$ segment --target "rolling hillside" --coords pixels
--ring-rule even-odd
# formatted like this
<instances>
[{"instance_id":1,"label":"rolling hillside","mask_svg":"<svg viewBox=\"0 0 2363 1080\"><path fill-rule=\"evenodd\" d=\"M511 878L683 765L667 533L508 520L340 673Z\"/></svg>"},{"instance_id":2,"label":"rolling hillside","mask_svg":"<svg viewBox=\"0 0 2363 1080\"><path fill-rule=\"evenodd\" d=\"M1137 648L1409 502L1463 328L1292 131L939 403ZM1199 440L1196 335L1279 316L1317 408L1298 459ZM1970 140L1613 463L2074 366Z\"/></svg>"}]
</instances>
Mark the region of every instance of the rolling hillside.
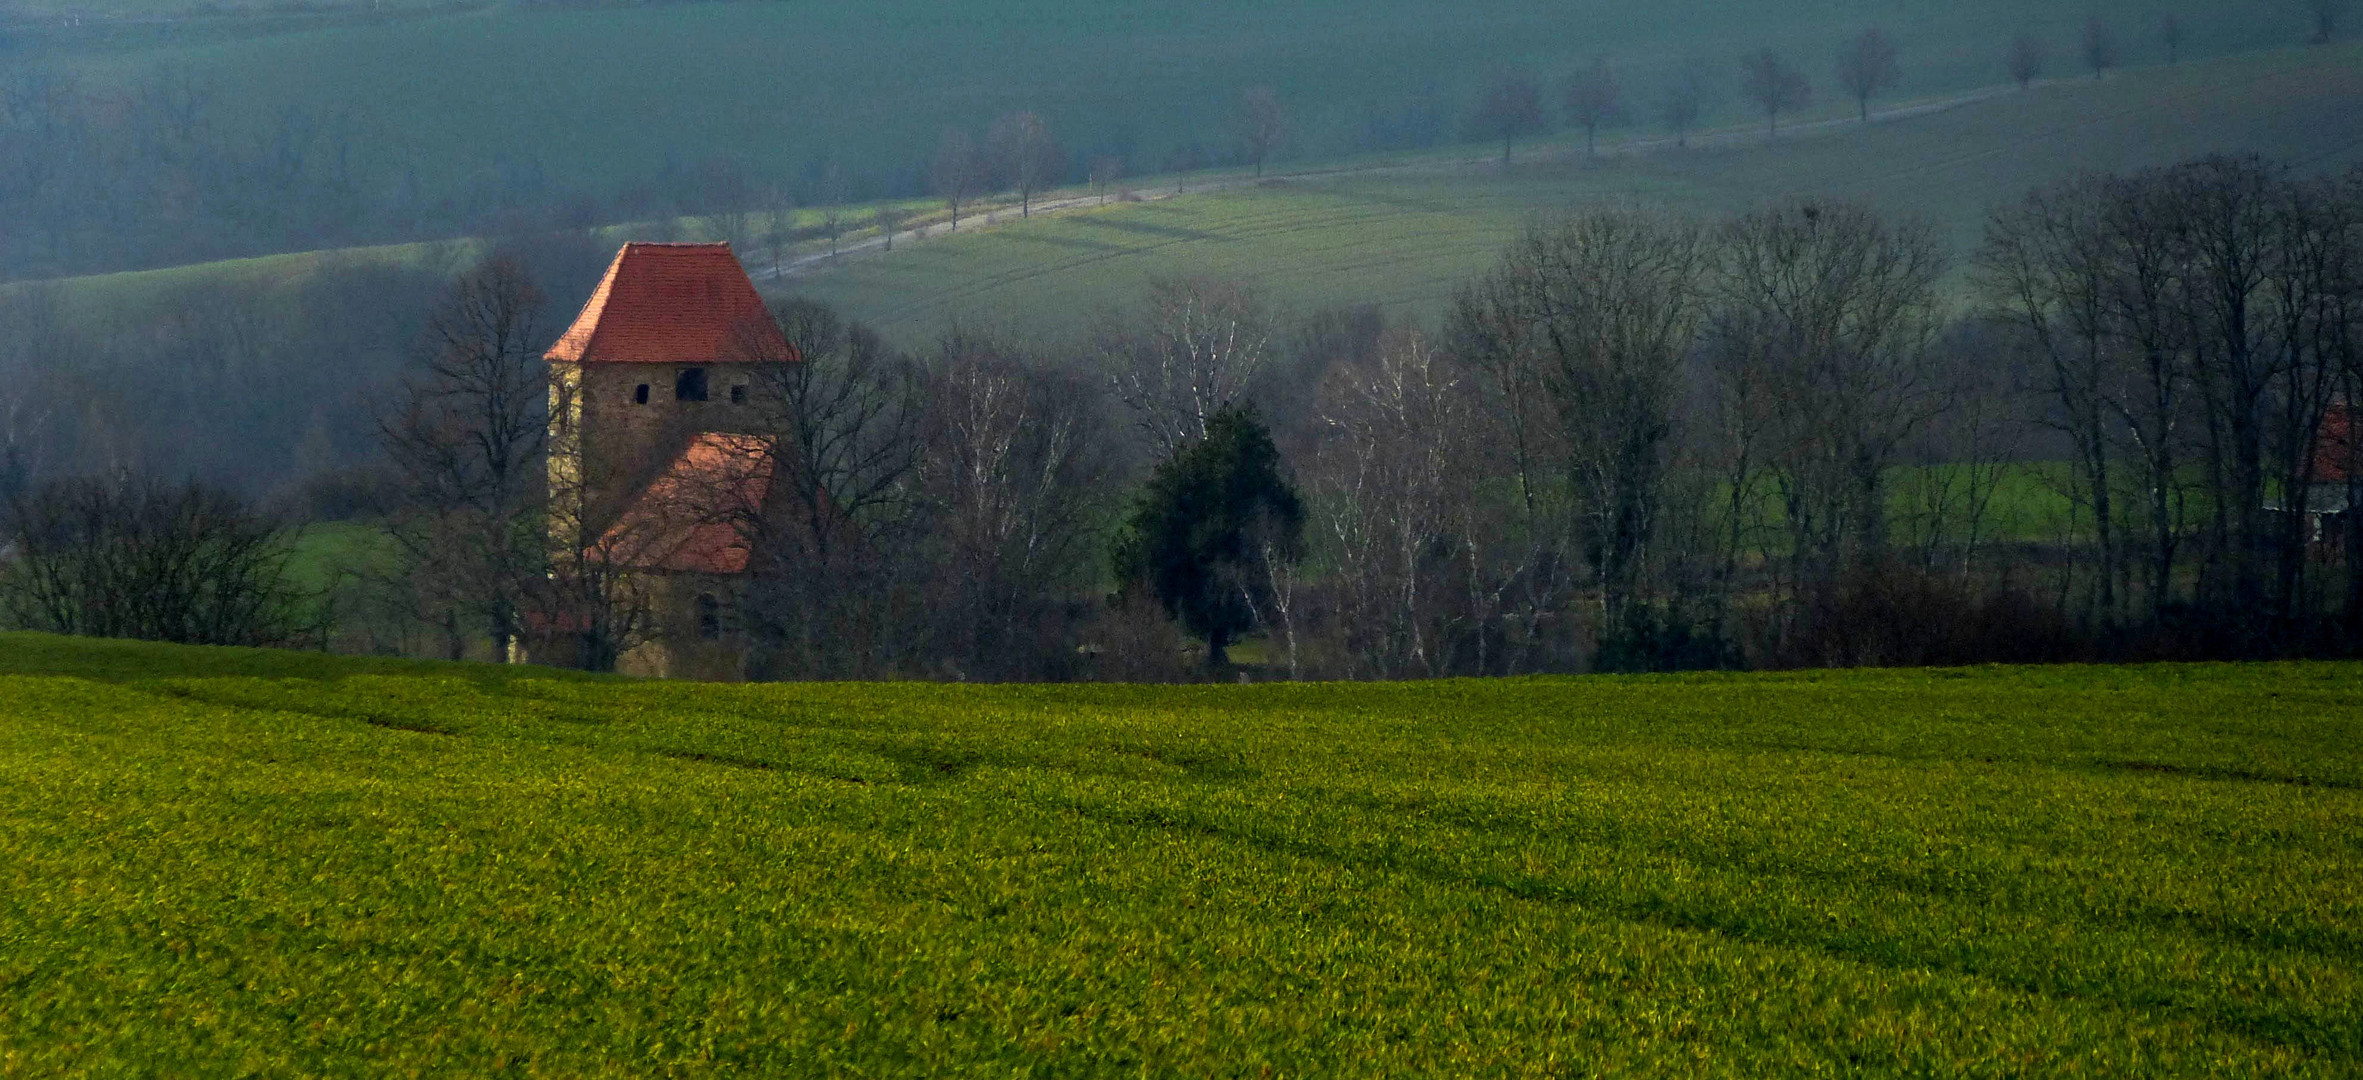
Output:
<instances>
[{"instance_id":1,"label":"rolling hillside","mask_svg":"<svg viewBox=\"0 0 2363 1080\"><path fill-rule=\"evenodd\" d=\"M1790 194L1853 197L1932 223L1960 258L1972 251L1989 210L2084 169L2131 169L2213 152L2253 152L2317 171L2363 162L2363 45L2261 53L1957 97L1944 109L1908 104L1869 125L1809 120L1770 145L1753 129L1729 126L1684 150L1636 132L1618 133L1594 162L1563 141L1530 144L1506 172L1483 148L1465 146L1291 168L1259 185L1235 171L1193 174L1190 194L1136 203L1120 199L1020 222L1005 208L991 226L973 217L957 236L904 237L892 253L858 249L833 266L823 261L772 286L837 304L906 346L924 346L953 324L1001 330L1051 348L1076 340L1101 312L1133 302L1151 276L1206 273L1258 282L1289 315L1336 305L1380 303L1398 318L1432 319L1528 220L1575 204L1624 199L1712 217ZM143 425L143 457L240 485L370 457L373 410L406 357L440 280L482 249L467 240L298 254L0 287L1 363L29 364L40 394L64 394L82 418ZM636 236L709 237L711 221L686 218L662 227L616 226L532 241L554 320L573 310L618 242ZM94 427L59 459L121 444ZM254 392L215 397L198 387L227 376ZM1144 177L1136 191L1164 193L1174 178Z\"/></svg>"},{"instance_id":2,"label":"rolling hillside","mask_svg":"<svg viewBox=\"0 0 2363 1080\"><path fill-rule=\"evenodd\" d=\"M1565 142L1529 149L1511 169L1461 155L1358 162L1359 168L1140 204L1124 204L937 239L788 280L785 289L839 305L909 341L921 341L954 322L1072 333L1108 304L1125 302L1149 276L1200 273L1253 279L1291 309L1375 301L1405 316L1430 317L1532 217L1572 205L1624 200L1705 215L1726 214L1794 194L1858 199L1930 223L1960 256L1974 249L1990 209L2083 171L2129 170L2216 152L2255 153L2323 172L2363 163L2363 45L2275 52L2124 73L2102 81L2064 80L1907 118L1793 134L1769 145L1757 134L1682 151L1652 139L1638 146L1613 145L1595 162Z\"/></svg>"},{"instance_id":3,"label":"rolling hillside","mask_svg":"<svg viewBox=\"0 0 2363 1080\"><path fill-rule=\"evenodd\" d=\"M1651 133L1619 132L1604 141L1596 161L1563 138L1526 146L1506 172L1480 147L1351 159L1284 171L1258 186L1234 171L1190 176L1186 196L1106 204L1023 221L1003 206L990 224L971 216L957 236L906 237L890 255L870 247L771 286L837 304L908 344L921 344L954 323L1012 328L1030 337L1072 334L1107 304L1127 302L1154 275L1206 274L1254 279L1292 310L1371 302L1411 317L1431 316L1529 220L1573 205L1619 199L1704 215L1728 213L1792 194L1858 198L1929 223L1965 258L1991 209L2080 171L2134 169L2216 152L2255 153L2325 172L2363 164L2363 44L2270 52L2123 72L2106 80L2058 79L2026 92L1981 93L1947 108L1858 125L1822 123L1769 144L1754 126L1725 126L1684 150ZM70 316L143 317L143 307L192 284L232 284L261 296L292 292L322 273L361 265L450 266L477 248L468 241L286 255L57 281L49 289ZM1143 177L1125 186L1162 197L1174 177ZM633 237L634 227L615 227L588 241L594 248ZM684 220L677 235L710 236L702 220Z\"/></svg>"},{"instance_id":4,"label":"rolling hillside","mask_svg":"<svg viewBox=\"0 0 2363 1080\"><path fill-rule=\"evenodd\" d=\"M634 683L549 672L0 635L0 1075L1265 1075L2353 1075L2360 1057L2363 673L2351 665L2179 666L1237 687L706 686Z\"/></svg>"},{"instance_id":5,"label":"rolling hillside","mask_svg":"<svg viewBox=\"0 0 2363 1080\"><path fill-rule=\"evenodd\" d=\"M1715 112L1744 115L1735 87L1737 58L1756 47L1779 47L1813 78L1832 112L1850 105L1827 86L1836 43L1874 21L1886 24L1904 50L1902 95L1946 93L1999 80L2011 36L2031 31L2051 42L2057 72L2073 70L2076 38L2088 14L2110 21L2129 65L2163 59L2155 28L2163 13L2181 13L2189 30L2185 56L2219 55L2300 41L2305 25L2302 0L2230 8L2188 0L2104 0L2071 8L2030 0L1963 5L1920 0L1674 0L1670 2L1474 0L1444 10L1411 0L1316 0L1278 5L1233 0L1096 5L1059 0L700 3L196 3L189 0L16 0L7 6L30 20L13 52L0 47L0 73L27 64L61 70L97 85L133 88L159 72L207 88L207 115L222 131L267 134L293 109L349 144L353 167L380 198L409 183L426 199L519 179L600 195L715 156L742 159L764 174L798 174L836 158L856 178L880 182L925 160L944 125L978 128L1008 109L1040 110L1077 155L1123 154L1145 173L1188 143L1228 152L1230 112L1242 87L1274 85L1295 113L1293 156L1309 161L1351 150L1373 119L1429 110L1451 138L1486 79L1520 69L1553 80L1598 55L1616 59L1645 115L1674 67L1695 57L1718 73Z\"/></svg>"}]
</instances>

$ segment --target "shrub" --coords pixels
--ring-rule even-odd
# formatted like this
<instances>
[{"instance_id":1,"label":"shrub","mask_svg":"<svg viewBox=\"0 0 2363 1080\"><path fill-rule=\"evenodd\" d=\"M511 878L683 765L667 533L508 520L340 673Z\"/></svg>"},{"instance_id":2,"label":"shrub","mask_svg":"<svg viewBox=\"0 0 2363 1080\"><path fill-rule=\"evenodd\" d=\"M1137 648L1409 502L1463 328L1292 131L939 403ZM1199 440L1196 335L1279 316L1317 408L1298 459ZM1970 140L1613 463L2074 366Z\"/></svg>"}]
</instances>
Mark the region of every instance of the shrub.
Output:
<instances>
[{"instance_id":1,"label":"shrub","mask_svg":"<svg viewBox=\"0 0 2363 1080\"><path fill-rule=\"evenodd\" d=\"M289 532L230 493L194 484L171 486L153 480L66 480L42 485L10 501L0 559L0 612L20 628L57 633L217 645L283 644L293 637L301 619L300 593L286 580Z\"/></svg>"}]
</instances>

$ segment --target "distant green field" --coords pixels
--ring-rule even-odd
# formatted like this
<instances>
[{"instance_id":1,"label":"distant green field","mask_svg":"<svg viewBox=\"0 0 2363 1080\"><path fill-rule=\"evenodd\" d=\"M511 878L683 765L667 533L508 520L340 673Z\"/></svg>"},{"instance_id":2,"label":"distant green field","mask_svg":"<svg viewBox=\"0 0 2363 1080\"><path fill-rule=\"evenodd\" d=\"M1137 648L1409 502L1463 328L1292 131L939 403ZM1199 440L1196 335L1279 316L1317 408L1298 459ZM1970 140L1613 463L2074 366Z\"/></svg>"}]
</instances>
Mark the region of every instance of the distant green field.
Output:
<instances>
[{"instance_id":1,"label":"distant green field","mask_svg":"<svg viewBox=\"0 0 2363 1080\"><path fill-rule=\"evenodd\" d=\"M637 683L534 671L12 636L0 638L0 1066L5 1075L1095 1076L1102 1075L2355 1075L2363 1056L2363 666L2321 665L2086 668L1149 689L873 685L730 687Z\"/></svg>"},{"instance_id":2,"label":"distant green field","mask_svg":"<svg viewBox=\"0 0 2363 1080\"><path fill-rule=\"evenodd\" d=\"M952 324L1008 326L1038 334L1073 334L1111 305L1131 302L1151 276L1201 273L1252 279L1290 310L1373 302L1407 317L1434 318L1459 286L1484 270L1523 225L1540 214L1587 204L1630 202L1704 215L1730 214L1785 196L1815 195L1863 199L1893 214L1925 221L1961 260L1974 250L1988 214L2039 186L2086 172L2135 169L2213 152L2250 152L2324 171L2363 162L2363 45L2269 53L2125 73L2103 82L2065 81L1911 119L1763 144L1648 153L1588 161L1566 142L1530 150L1527 163L1508 170L1441 170L1411 162L1401 173L1313 179L1100 209L933 240L789 281L788 290L832 302L910 342L924 341Z\"/></svg>"},{"instance_id":3,"label":"distant green field","mask_svg":"<svg viewBox=\"0 0 2363 1080\"><path fill-rule=\"evenodd\" d=\"M2363 44L2271 52L2120 73L2104 81L2069 80L1909 119L1794 136L1775 146L1755 142L1621 155L1612 153L1631 133L1608 140L1611 156L1590 162L1565 138L1530 145L1512 170L1466 165L1471 149L1341 160L1332 172L1145 203L1124 203L984 227L975 219L959 234L846 257L843 265L792 278L783 289L835 303L908 345L924 344L953 324L1008 329L1025 338L1071 338L1112 305L1129 303L1152 276L1201 273L1255 280L1285 309L1301 313L1327 306L1375 303L1402 317L1434 318L1460 285L1485 269L1520 228L1539 215L1589 203L1630 202L1705 215L1732 213L1782 196L1816 194L1856 198L1932 224L1958 258L1975 248L1987 213L2032 189L2085 171L2139 168L2212 152L2251 152L2325 171L2363 162ZM298 254L66 280L55 289L71 313L114 317L177 302L175 288L203 281L288 292L318 273L360 263L446 265L473 252L473 243L453 242ZM700 236L704 223L690 218L681 231ZM570 311L577 298L561 296L552 306Z\"/></svg>"},{"instance_id":4,"label":"distant green field","mask_svg":"<svg viewBox=\"0 0 2363 1080\"><path fill-rule=\"evenodd\" d=\"M2056 71L2072 72L2075 41L2087 14L2111 21L2129 65L2161 62L2157 18L2178 11L2189 25L2188 57L2294 44L2307 25L2297 0L2267 11L2182 0L2106 0L2070 7L2030 0L1955 5L1927 0L1671 0L1667 2L1472 0L1446 8L1413 0L1167 0L1111 6L1064 0L1015 0L536 5L493 4L420 15L416 0L349 6L345 16L187 17L207 6L265 12L288 5L184 0L17 0L9 6L46 21L1 62L56 64L97 85L130 85L165 69L214 88L210 115L227 131L274 123L292 107L350 134L354 165L380 195L411 171L429 199L465 190L513 166L535 166L555 184L605 194L655 175L663 164L736 156L771 175L793 174L833 156L858 175L878 176L925 160L944 125L979 128L1009 109L1038 109L1078 154L1121 153L1149 172L1185 143L1228 151L1230 110L1245 86L1274 85L1295 114L1293 156L1318 159L1348 150L1373 117L1432 107L1453 139L1483 84L1501 71L1524 70L1555 80L1601 54L1617 60L1646 122L1673 66L1695 56L1717 72L1716 115L1745 114L1736 90L1738 57L1765 45L1780 48L1821 87L1818 108L1846 109L1830 73L1837 42L1874 21L1886 24L1904 51L1900 96L1940 93L2000 80L2011 37L2032 31L2052 42ZM67 28L51 25L64 12L96 14Z\"/></svg>"}]
</instances>

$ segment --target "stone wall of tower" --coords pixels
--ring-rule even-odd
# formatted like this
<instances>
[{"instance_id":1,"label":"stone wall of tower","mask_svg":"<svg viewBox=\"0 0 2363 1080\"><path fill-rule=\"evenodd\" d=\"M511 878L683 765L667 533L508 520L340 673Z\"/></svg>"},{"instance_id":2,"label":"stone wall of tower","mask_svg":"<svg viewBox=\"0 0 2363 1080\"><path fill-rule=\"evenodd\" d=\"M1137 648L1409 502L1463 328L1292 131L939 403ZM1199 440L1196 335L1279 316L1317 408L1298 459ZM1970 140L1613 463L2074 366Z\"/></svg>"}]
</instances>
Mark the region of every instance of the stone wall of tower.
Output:
<instances>
[{"instance_id":1,"label":"stone wall of tower","mask_svg":"<svg viewBox=\"0 0 2363 1080\"><path fill-rule=\"evenodd\" d=\"M772 396L756 365L740 363L693 364L592 362L550 364L549 476L554 519L565 518L581 522L581 530L594 532L613 520L622 507L678 456L694 435L711 432L757 432L763 428ZM704 372L704 400L685 395L684 373Z\"/></svg>"}]
</instances>

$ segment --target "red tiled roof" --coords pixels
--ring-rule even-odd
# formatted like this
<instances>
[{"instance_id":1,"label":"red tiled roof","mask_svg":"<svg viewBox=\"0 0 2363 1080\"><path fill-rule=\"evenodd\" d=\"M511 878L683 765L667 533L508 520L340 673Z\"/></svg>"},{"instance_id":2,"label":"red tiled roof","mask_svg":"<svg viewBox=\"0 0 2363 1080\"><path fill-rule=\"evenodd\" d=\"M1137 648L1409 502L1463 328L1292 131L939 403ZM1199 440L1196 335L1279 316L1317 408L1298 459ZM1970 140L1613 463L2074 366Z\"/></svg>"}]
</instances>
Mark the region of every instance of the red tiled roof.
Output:
<instances>
[{"instance_id":1,"label":"red tiled roof","mask_svg":"<svg viewBox=\"0 0 2363 1080\"><path fill-rule=\"evenodd\" d=\"M644 569L721 574L744 573L751 555L746 527L758 520L770 495L775 458L766 442L755 436L711 433L699 435L673 464L634 501L604 537L596 556Z\"/></svg>"},{"instance_id":2,"label":"red tiled roof","mask_svg":"<svg viewBox=\"0 0 2363 1080\"><path fill-rule=\"evenodd\" d=\"M624 245L574 323L545 355L552 362L622 362L711 363L793 357L793 351L779 333L758 293L728 244L670 244L632 243Z\"/></svg>"}]
</instances>

